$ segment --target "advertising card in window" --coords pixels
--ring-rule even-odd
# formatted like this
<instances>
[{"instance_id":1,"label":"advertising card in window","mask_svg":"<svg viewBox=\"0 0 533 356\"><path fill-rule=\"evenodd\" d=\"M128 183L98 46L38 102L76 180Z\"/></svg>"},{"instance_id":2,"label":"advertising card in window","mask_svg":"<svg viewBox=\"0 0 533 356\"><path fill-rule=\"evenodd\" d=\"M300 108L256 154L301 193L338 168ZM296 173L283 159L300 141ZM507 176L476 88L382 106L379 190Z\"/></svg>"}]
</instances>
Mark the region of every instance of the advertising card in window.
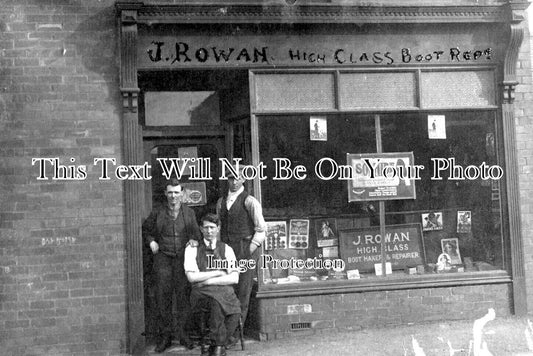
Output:
<instances>
[{"instance_id":1,"label":"advertising card in window","mask_svg":"<svg viewBox=\"0 0 533 356\"><path fill-rule=\"evenodd\" d=\"M446 121L444 115L428 115L428 139L446 139Z\"/></svg>"},{"instance_id":2,"label":"advertising card in window","mask_svg":"<svg viewBox=\"0 0 533 356\"><path fill-rule=\"evenodd\" d=\"M205 182L188 182L186 183L181 183L184 189L183 202L190 206L199 206L207 204L206 190L206 186Z\"/></svg>"},{"instance_id":3,"label":"advertising card in window","mask_svg":"<svg viewBox=\"0 0 533 356\"><path fill-rule=\"evenodd\" d=\"M317 247L321 247L334 246L338 245L337 227L337 223L335 218L322 218L324 219L319 219L315 221L315 227L317 242Z\"/></svg>"},{"instance_id":4,"label":"advertising card in window","mask_svg":"<svg viewBox=\"0 0 533 356\"><path fill-rule=\"evenodd\" d=\"M289 235L290 234L289 238L288 247L294 249L307 249L309 245L309 220L305 219L290 219Z\"/></svg>"},{"instance_id":5,"label":"advertising card in window","mask_svg":"<svg viewBox=\"0 0 533 356\"><path fill-rule=\"evenodd\" d=\"M326 117L317 117L311 116L310 119L309 123L310 131L310 140L315 141L327 141L327 121Z\"/></svg>"},{"instance_id":6,"label":"advertising card in window","mask_svg":"<svg viewBox=\"0 0 533 356\"><path fill-rule=\"evenodd\" d=\"M460 233L470 233L471 231L471 211L458 211L457 216L457 232Z\"/></svg>"},{"instance_id":7,"label":"advertising card in window","mask_svg":"<svg viewBox=\"0 0 533 356\"><path fill-rule=\"evenodd\" d=\"M267 226L266 237L265 246L264 244L266 250L281 249L287 249L287 225L285 221L266 221Z\"/></svg>"},{"instance_id":8,"label":"advertising card in window","mask_svg":"<svg viewBox=\"0 0 533 356\"><path fill-rule=\"evenodd\" d=\"M447 255L448 256L449 256L450 263L453 265L457 265L462 263L461 258L459 247L459 243L458 238L450 238L448 239L442 239L441 241L442 253Z\"/></svg>"},{"instance_id":9,"label":"advertising card in window","mask_svg":"<svg viewBox=\"0 0 533 356\"><path fill-rule=\"evenodd\" d=\"M415 183L415 179L418 174L418 169L414 164L414 157L412 152L404 153L383 153L361 154L347 154L348 165L351 169L352 179L348 180L348 198L349 202L356 201L416 199Z\"/></svg>"},{"instance_id":10,"label":"advertising card in window","mask_svg":"<svg viewBox=\"0 0 533 356\"><path fill-rule=\"evenodd\" d=\"M443 230L443 221L442 212L428 212L430 213L425 213L421 214L422 222L422 227L423 231Z\"/></svg>"}]
</instances>

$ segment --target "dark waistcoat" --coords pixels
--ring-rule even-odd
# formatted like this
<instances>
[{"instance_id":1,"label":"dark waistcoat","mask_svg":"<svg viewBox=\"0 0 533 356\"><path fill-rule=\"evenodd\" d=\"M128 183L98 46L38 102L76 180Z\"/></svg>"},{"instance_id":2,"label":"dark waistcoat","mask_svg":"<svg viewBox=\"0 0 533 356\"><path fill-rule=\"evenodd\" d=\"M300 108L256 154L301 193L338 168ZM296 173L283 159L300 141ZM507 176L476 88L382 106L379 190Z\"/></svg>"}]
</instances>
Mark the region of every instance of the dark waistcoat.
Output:
<instances>
[{"instance_id":1,"label":"dark waistcoat","mask_svg":"<svg viewBox=\"0 0 533 356\"><path fill-rule=\"evenodd\" d=\"M227 206L227 197L224 197L221 202L220 216L221 222L221 229L220 234L222 242L231 243L235 243L240 241L244 238L254 235L254 224L252 219L245 206L245 200L248 195L245 191L238 195L236 200L228 211Z\"/></svg>"},{"instance_id":2,"label":"dark waistcoat","mask_svg":"<svg viewBox=\"0 0 533 356\"><path fill-rule=\"evenodd\" d=\"M207 267L207 255L213 255L213 259L224 260L226 259L225 252L225 244L221 242L217 242L216 246L214 250L208 248L203 241L198 244L196 260L200 272L204 272L208 270Z\"/></svg>"}]
</instances>

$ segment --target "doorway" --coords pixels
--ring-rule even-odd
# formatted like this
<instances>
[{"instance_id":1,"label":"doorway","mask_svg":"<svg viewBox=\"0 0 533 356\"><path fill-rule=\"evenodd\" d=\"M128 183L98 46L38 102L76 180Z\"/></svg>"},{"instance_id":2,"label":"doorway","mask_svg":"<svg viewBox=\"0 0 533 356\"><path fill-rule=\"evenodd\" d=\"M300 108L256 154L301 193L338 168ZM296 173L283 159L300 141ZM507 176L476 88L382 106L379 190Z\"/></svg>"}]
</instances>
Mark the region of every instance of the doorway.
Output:
<instances>
[{"instance_id":1,"label":"doorway","mask_svg":"<svg viewBox=\"0 0 533 356\"><path fill-rule=\"evenodd\" d=\"M142 214L143 221L154 208L166 203L164 192L168 178L178 178L185 189L185 203L195 211L197 219L207 212L215 212L217 200L227 188L224 182L219 180L221 171L219 158L241 158L248 159L250 155L250 134L244 135L245 130L249 129L250 115L248 77L247 71L180 71L178 72L152 72L140 73L139 78L141 93L139 103L139 120L142 127L143 159L152 166L151 174L152 178L144 183ZM148 343L152 345L158 333L157 311L153 270L153 255L148 245L143 243L143 275L145 335ZM183 298L175 294L172 313L173 317L173 336L177 341L182 325L177 321L187 306L177 302ZM192 160L182 166L184 157Z\"/></svg>"},{"instance_id":2,"label":"doorway","mask_svg":"<svg viewBox=\"0 0 533 356\"><path fill-rule=\"evenodd\" d=\"M224 137L214 137L212 138L190 139L177 138L155 139L144 140L144 153L145 161L150 163L152 167L152 179L146 182L145 197L145 211L149 212L154 208L166 203L164 192L167 180L166 175L172 167L172 159L187 156L191 158L195 158L196 164L192 166L200 170L208 178L200 180L191 175L190 167L186 167L179 179L185 191L184 202L195 211L196 217L199 218L208 212L216 212L216 202L221 193L221 188L219 178L219 158L225 157ZM143 248L143 262L145 309L145 330L149 343L157 334L157 319L153 265L153 255L149 247L145 244ZM186 305L174 302L172 311L173 319L173 334L177 340L181 327L178 316L184 314ZM174 300L182 300L188 296L175 295Z\"/></svg>"}]
</instances>

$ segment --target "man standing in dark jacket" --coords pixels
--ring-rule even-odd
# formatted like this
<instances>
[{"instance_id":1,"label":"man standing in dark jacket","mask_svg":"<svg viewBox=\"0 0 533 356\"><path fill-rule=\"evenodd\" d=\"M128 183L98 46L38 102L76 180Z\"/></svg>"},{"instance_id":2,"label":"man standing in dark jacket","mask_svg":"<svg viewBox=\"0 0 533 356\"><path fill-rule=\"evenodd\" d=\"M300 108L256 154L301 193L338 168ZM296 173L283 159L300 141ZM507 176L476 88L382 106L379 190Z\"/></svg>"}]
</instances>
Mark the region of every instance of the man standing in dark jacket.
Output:
<instances>
[{"instance_id":1,"label":"man standing in dark jacket","mask_svg":"<svg viewBox=\"0 0 533 356\"><path fill-rule=\"evenodd\" d=\"M174 289L177 293L176 303L182 308L178 308L186 311L188 302L188 282L183 268L185 247L190 240L200 241L201 235L194 211L182 203L183 189L178 180L172 178L166 186L165 193L167 204L158 209L154 209L142 225L143 235L155 257L153 267L155 275L156 293L160 338L154 351L160 353L171 346L173 321L172 312L172 303ZM188 342L183 329L187 316L185 312L179 316L180 334L181 341Z\"/></svg>"}]
</instances>

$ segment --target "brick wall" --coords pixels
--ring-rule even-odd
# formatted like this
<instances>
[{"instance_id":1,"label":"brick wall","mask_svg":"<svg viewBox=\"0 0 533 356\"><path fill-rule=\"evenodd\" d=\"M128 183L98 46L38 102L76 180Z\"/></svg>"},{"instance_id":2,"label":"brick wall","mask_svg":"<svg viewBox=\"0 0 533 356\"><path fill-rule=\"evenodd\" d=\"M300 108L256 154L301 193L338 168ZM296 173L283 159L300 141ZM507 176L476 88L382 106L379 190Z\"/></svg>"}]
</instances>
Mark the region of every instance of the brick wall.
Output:
<instances>
[{"instance_id":1,"label":"brick wall","mask_svg":"<svg viewBox=\"0 0 533 356\"><path fill-rule=\"evenodd\" d=\"M0 225L0 342L3 355L60 355L64 354L115 355L125 352L125 301L123 199L122 184L116 181L100 181L92 163L93 157L116 157L120 162L120 119L119 115L117 43L113 1L39 0L14 1L4 0L0 9ZM87 165L87 179L79 181L37 180L38 166L32 166L32 157L59 157L62 164Z\"/></svg>"},{"instance_id":2,"label":"brick wall","mask_svg":"<svg viewBox=\"0 0 533 356\"><path fill-rule=\"evenodd\" d=\"M504 284L496 285L454 287L354 293L282 298L262 299L257 301L259 320L263 325L258 334L262 340L267 340L315 333L333 329L344 329L357 330L363 328L447 320L460 320L469 319L474 320L486 314L488 308L495 308L497 317L510 316L510 287ZM290 331L291 323L304 323L311 322L311 329ZM311 306L311 312L304 312L305 307L300 307L298 313L289 313L289 306L307 304Z\"/></svg>"}]
</instances>

